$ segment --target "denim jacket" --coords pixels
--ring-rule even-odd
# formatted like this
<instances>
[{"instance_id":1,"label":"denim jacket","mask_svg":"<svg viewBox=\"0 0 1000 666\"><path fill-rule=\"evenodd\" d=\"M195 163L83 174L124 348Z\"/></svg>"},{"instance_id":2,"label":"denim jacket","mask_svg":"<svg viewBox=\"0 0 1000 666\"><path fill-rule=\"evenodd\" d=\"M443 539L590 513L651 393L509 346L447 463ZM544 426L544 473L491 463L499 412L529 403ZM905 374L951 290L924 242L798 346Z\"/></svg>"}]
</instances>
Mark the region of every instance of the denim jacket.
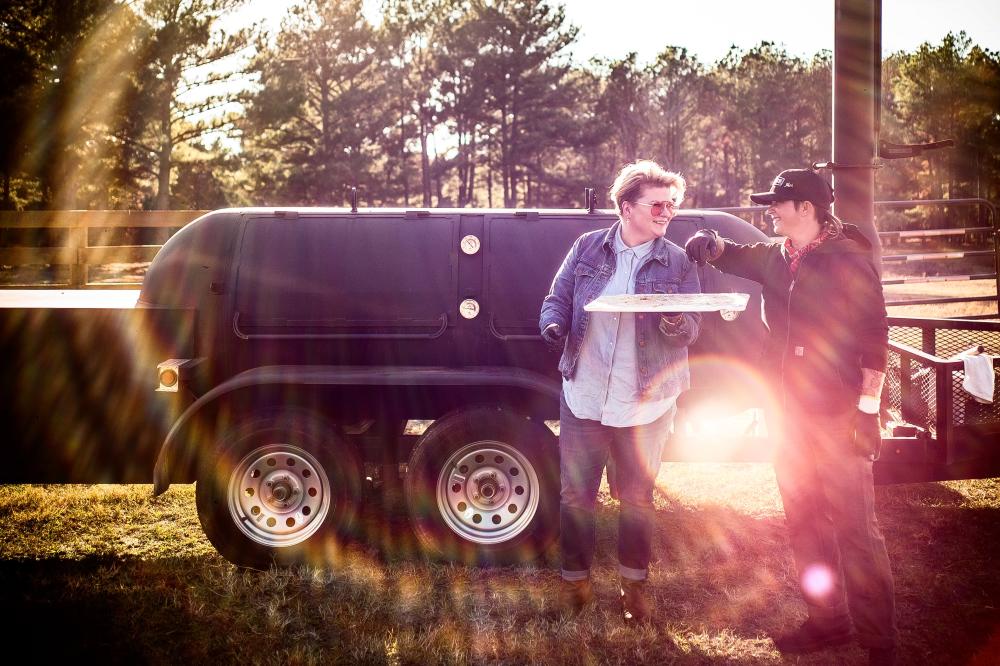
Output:
<instances>
[{"instance_id":1,"label":"denim jacket","mask_svg":"<svg viewBox=\"0 0 1000 666\"><path fill-rule=\"evenodd\" d=\"M621 221L610 228L586 233L577 239L557 272L541 309L540 326L542 330L555 322L567 333L566 343L559 363L559 371L565 379L573 378L591 314L584 310L584 306L601 295L615 271L614 239ZM683 313L684 321L676 335L666 335L659 329L660 315L653 313L636 313L636 341L640 391L645 398L654 400L674 396L689 388L690 378L687 362L687 347L697 339L701 318L699 313ZM662 238L654 240L653 248L636 275L635 294L664 293L699 293L700 285L696 267L680 247Z\"/></svg>"}]
</instances>

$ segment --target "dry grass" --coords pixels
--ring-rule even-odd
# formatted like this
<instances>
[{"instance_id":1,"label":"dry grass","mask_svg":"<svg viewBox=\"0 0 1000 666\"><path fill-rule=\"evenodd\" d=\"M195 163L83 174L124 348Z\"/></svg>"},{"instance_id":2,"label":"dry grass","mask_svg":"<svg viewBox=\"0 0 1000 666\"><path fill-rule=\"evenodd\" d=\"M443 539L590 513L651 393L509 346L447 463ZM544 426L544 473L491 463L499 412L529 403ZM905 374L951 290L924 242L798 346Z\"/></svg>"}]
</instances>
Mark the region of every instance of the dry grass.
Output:
<instances>
[{"instance_id":1,"label":"dry grass","mask_svg":"<svg viewBox=\"0 0 1000 666\"><path fill-rule=\"evenodd\" d=\"M896 316L933 317L956 317L986 314L998 315L996 282L992 280L976 280L972 281L938 282L884 286L886 300L922 299L939 297L946 298L994 296L992 301L901 306L892 306L888 308L889 315Z\"/></svg>"},{"instance_id":2,"label":"dry grass","mask_svg":"<svg viewBox=\"0 0 1000 666\"><path fill-rule=\"evenodd\" d=\"M664 464L657 491L658 519L651 582L659 607L658 623L645 629L623 627L616 610L615 502L602 490L595 578L598 602L575 621L559 620L554 607L559 575L554 554L531 566L493 570L429 564L368 544L341 552L334 567L251 573L234 568L218 556L201 534L194 508L193 486L177 486L155 500L148 486L0 486L0 594L8 613L7 630L39 661L62 659L154 662L339 663L657 663L864 663L864 654L857 646L786 661L775 650L768 635L802 617L772 471L768 465ZM1000 564L993 555L1000 538L1000 479L878 488L878 507L894 562L905 663L995 663L1000 656Z\"/></svg>"},{"instance_id":3,"label":"dry grass","mask_svg":"<svg viewBox=\"0 0 1000 666\"><path fill-rule=\"evenodd\" d=\"M667 464L661 468L657 496L658 516L651 584L659 609L657 624L646 629L623 627L616 606L615 503L603 488L600 500L597 559L594 573L598 602L576 620L560 620L554 606L559 580L555 552L530 567L479 569L425 563L413 557L402 517L368 516L370 542L335 552L331 567L253 573L236 569L219 556L203 536L194 509L194 486L177 486L154 500L149 486L0 486L0 599L6 612L5 635L33 662L109 660L113 662L174 663L330 663L763 664L862 664L866 655L856 647L785 660L767 636L797 622L803 614L784 531L781 507L771 468L766 465ZM878 509L894 566L904 664L1000 664L1000 562L995 554L1000 538L1000 479L877 488ZM889 298L996 294L992 281L888 286ZM997 312L995 303L892 307L890 315L940 316ZM112 277L95 271L98 281Z\"/></svg>"}]
</instances>

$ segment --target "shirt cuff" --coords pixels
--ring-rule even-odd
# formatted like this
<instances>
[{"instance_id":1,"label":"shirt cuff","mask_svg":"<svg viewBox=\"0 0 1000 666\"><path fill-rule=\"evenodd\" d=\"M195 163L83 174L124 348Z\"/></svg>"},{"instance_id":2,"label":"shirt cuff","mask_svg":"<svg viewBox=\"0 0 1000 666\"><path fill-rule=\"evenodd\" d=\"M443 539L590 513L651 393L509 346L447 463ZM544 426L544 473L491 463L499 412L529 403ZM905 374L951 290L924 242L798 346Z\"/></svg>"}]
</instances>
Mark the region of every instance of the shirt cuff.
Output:
<instances>
[{"instance_id":1,"label":"shirt cuff","mask_svg":"<svg viewBox=\"0 0 1000 666\"><path fill-rule=\"evenodd\" d=\"M859 410L867 414L878 414L880 405L879 399L869 395L862 395L859 400L858 405Z\"/></svg>"}]
</instances>

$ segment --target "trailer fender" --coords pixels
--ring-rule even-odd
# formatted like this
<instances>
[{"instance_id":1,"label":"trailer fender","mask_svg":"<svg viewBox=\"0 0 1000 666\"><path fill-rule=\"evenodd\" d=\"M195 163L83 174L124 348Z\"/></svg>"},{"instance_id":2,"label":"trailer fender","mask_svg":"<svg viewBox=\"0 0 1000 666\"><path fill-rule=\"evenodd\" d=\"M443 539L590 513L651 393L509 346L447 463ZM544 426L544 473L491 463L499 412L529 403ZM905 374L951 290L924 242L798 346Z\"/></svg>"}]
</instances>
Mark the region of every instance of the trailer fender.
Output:
<instances>
[{"instance_id":1,"label":"trailer fender","mask_svg":"<svg viewBox=\"0 0 1000 666\"><path fill-rule=\"evenodd\" d=\"M154 468L154 497L164 493L184 466L178 463L183 460L186 437L197 417L212 405L216 405L228 395L245 388L271 385L302 386L490 386L525 389L558 402L561 386L558 381L524 369L486 366L465 368L423 367L297 366L263 366L245 371L214 387L189 406L172 426L160 448Z\"/></svg>"}]
</instances>

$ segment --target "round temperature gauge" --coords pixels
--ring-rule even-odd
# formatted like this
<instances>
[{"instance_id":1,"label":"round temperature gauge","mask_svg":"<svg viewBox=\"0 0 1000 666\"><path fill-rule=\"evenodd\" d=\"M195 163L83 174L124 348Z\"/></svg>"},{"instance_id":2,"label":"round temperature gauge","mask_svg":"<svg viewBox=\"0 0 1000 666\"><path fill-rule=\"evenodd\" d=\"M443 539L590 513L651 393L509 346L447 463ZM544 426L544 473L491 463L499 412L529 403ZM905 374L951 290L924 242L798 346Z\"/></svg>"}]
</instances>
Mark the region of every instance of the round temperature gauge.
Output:
<instances>
[{"instance_id":1,"label":"round temperature gauge","mask_svg":"<svg viewBox=\"0 0 1000 666\"><path fill-rule=\"evenodd\" d=\"M459 306L459 309L461 316L467 319L474 319L479 314L480 306L476 300L470 298L462 301Z\"/></svg>"},{"instance_id":2,"label":"round temperature gauge","mask_svg":"<svg viewBox=\"0 0 1000 666\"><path fill-rule=\"evenodd\" d=\"M461 250L468 255L475 255L480 250L481 242L479 238L472 234L464 236L460 243Z\"/></svg>"}]
</instances>

